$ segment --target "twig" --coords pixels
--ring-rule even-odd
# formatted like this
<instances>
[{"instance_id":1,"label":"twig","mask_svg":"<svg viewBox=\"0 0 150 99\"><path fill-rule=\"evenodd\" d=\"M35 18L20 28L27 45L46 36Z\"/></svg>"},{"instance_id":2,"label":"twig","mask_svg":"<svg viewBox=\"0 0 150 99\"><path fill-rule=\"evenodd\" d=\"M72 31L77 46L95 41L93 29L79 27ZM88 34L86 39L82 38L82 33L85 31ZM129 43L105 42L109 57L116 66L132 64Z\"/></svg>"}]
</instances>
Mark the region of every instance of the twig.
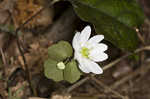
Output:
<instances>
[{"instance_id":1,"label":"twig","mask_svg":"<svg viewBox=\"0 0 150 99\"><path fill-rule=\"evenodd\" d=\"M5 74L7 62L6 59L5 54L2 48L0 48L0 52L2 56L3 66L4 70L3 68L4 72L4 76Z\"/></svg>"},{"instance_id":2,"label":"twig","mask_svg":"<svg viewBox=\"0 0 150 99\"><path fill-rule=\"evenodd\" d=\"M113 94L108 96L109 95L103 94L102 94L93 95L99 99L118 99L118 96L117 96Z\"/></svg>"},{"instance_id":3,"label":"twig","mask_svg":"<svg viewBox=\"0 0 150 99\"><path fill-rule=\"evenodd\" d=\"M2 48L0 48L0 52L2 56L2 60L4 65L8 64L7 63L6 60L5 55Z\"/></svg>"},{"instance_id":4,"label":"twig","mask_svg":"<svg viewBox=\"0 0 150 99\"><path fill-rule=\"evenodd\" d=\"M139 39L142 43L143 44L145 45L146 44L145 41L138 28L135 29L137 33L137 35Z\"/></svg>"},{"instance_id":5,"label":"twig","mask_svg":"<svg viewBox=\"0 0 150 99\"><path fill-rule=\"evenodd\" d=\"M20 42L18 36L16 36L17 38L17 46L21 55L22 56L25 68L25 69L27 80L28 81L31 92L35 94L33 95L36 95L34 90L32 86L31 79L31 75L29 70L28 65L26 61L26 59L24 55L24 53L21 48Z\"/></svg>"},{"instance_id":6,"label":"twig","mask_svg":"<svg viewBox=\"0 0 150 99\"><path fill-rule=\"evenodd\" d=\"M88 99L86 97L92 97L92 99L94 98L94 99L110 99L111 98L112 99L113 98L113 99L118 99L118 96L115 95L113 94L110 94L109 96L104 93L90 94L89 93L77 93L77 96L72 97L76 99L77 98L78 99L79 98L79 99ZM90 99L91 99L91 98Z\"/></svg>"},{"instance_id":7,"label":"twig","mask_svg":"<svg viewBox=\"0 0 150 99\"><path fill-rule=\"evenodd\" d=\"M132 53L129 53L121 57L110 63L109 64L104 66L103 69L104 71L112 67L116 64L122 60L135 53L138 53L142 51L149 50L150 50L150 46L144 46L146 47L139 48ZM85 83L88 79L89 81L89 77L86 77L84 78L73 85L67 89L67 92L70 92L81 85L81 84ZM96 76L94 74L91 76Z\"/></svg>"},{"instance_id":8,"label":"twig","mask_svg":"<svg viewBox=\"0 0 150 99\"><path fill-rule=\"evenodd\" d=\"M123 99L128 99L128 97L122 95L116 91L113 90L109 87L94 77L91 77L92 81L93 80L98 84L105 88L106 90L111 92L117 96Z\"/></svg>"},{"instance_id":9,"label":"twig","mask_svg":"<svg viewBox=\"0 0 150 99\"><path fill-rule=\"evenodd\" d=\"M129 74L121 79L117 81L113 84L110 86L110 88L115 89L117 88L122 84L128 81L141 73L142 71L147 72L148 72L148 71L150 68L150 63L145 66L141 66L141 68L139 68L135 71Z\"/></svg>"}]
</instances>

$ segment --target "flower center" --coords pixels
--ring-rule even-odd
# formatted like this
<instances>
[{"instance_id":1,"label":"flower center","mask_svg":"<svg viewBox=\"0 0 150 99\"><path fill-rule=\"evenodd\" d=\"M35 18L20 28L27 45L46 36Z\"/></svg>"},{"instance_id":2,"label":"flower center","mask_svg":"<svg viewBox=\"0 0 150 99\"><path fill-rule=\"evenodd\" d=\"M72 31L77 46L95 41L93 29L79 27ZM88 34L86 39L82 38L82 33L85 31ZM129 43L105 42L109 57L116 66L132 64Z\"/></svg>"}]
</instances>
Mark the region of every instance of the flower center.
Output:
<instances>
[{"instance_id":1,"label":"flower center","mask_svg":"<svg viewBox=\"0 0 150 99\"><path fill-rule=\"evenodd\" d=\"M85 47L82 47L81 52L79 53L81 53L83 57L88 58L90 57L88 57L89 53L89 49Z\"/></svg>"}]
</instances>

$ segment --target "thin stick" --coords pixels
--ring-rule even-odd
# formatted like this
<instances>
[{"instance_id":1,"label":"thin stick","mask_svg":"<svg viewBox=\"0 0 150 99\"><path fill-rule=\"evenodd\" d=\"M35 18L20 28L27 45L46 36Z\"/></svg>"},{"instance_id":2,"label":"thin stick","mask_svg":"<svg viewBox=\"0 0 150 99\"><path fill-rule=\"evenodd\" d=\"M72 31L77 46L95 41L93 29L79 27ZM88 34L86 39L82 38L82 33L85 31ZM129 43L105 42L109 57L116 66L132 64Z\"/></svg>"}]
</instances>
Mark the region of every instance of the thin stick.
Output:
<instances>
[{"instance_id":1,"label":"thin stick","mask_svg":"<svg viewBox=\"0 0 150 99\"><path fill-rule=\"evenodd\" d=\"M2 48L0 48L0 52L2 56L3 66L4 70L3 68L4 74L5 76L6 71L6 67L7 63L6 59L5 54Z\"/></svg>"},{"instance_id":2,"label":"thin stick","mask_svg":"<svg viewBox=\"0 0 150 99\"><path fill-rule=\"evenodd\" d=\"M2 48L0 48L0 52L2 56L3 64L6 65L7 64L6 60L5 55Z\"/></svg>"},{"instance_id":3,"label":"thin stick","mask_svg":"<svg viewBox=\"0 0 150 99\"><path fill-rule=\"evenodd\" d=\"M90 79L90 77L86 77L84 78L70 87L67 89L67 93L71 92L72 90L78 87L88 80Z\"/></svg>"},{"instance_id":4,"label":"thin stick","mask_svg":"<svg viewBox=\"0 0 150 99\"><path fill-rule=\"evenodd\" d=\"M142 43L143 44L145 45L146 44L145 41L138 28L135 29L137 33L137 35L139 39Z\"/></svg>"},{"instance_id":5,"label":"thin stick","mask_svg":"<svg viewBox=\"0 0 150 99\"><path fill-rule=\"evenodd\" d=\"M103 87L105 88L103 89L107 89L106 90L111 92L117 96L123 99L128 99L128 97L122 95L116 91L113 90L109 87L97 79L93 76L93 77L90 78L95 81L95 82Z\"/></svg>"}]
</instances>

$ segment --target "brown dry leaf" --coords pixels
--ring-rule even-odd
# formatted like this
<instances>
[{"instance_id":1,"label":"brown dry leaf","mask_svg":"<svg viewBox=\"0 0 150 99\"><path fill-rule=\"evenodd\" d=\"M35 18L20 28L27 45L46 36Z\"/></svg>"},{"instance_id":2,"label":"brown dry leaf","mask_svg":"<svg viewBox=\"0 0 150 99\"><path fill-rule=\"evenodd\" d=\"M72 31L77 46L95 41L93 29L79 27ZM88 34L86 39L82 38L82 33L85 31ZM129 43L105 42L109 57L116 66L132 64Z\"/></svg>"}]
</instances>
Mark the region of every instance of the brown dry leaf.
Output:
<instances>
[{"instance_id":1,"label":"brown dry leaf","mask_svg":"<svg viewBox=\"0 0 150 99\"><path fill-rule=\"evenodd\" d=\"M13 16L13 20L15 24L16 27L18 27L25 22L25 21L29 19L36 13L45 6L43 5L46 4L47 1L45 0L17 0L16 3L15 7L12 14ZM47 9L47 10L42 11L42 13L41 13L34 18L27 24L26 23L25 27L30 29L31 28L35 28L33 27L39 26L46 25L46 26L52 23L52 17L53 15L51 9Z\"/></svg>"}]
</instances>

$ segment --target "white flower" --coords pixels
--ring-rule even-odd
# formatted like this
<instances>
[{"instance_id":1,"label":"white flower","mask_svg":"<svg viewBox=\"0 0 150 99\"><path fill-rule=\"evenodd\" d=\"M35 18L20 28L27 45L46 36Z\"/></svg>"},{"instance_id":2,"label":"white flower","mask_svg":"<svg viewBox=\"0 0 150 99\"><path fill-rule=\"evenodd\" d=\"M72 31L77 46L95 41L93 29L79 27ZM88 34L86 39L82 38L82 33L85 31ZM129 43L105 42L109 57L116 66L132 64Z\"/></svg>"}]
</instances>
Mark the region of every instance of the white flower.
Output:
<instances>
[{"instance_id":1,"label":"white flower","mask_svg":"<svg viewBox=\"0 0 150 99\"><path fill-rule=\"evenodd\" d=\"M90 37L91 33L91 29L90 26L86 26L82 31L81 33L79 32L76 33L73 39L73 40L72 44L75 51L74 57L79 63L79 67L83 72L88 73L92 72L93 73L98 74L102 74L103 72L102 68L95 62L100 62L105 60L109 57L108 56L104 51L106 51L108 47L104 44L99 42L101 41L105 38L104 37L103 35L96 35L91 38Z\"/></svg>"}]
</instances>

